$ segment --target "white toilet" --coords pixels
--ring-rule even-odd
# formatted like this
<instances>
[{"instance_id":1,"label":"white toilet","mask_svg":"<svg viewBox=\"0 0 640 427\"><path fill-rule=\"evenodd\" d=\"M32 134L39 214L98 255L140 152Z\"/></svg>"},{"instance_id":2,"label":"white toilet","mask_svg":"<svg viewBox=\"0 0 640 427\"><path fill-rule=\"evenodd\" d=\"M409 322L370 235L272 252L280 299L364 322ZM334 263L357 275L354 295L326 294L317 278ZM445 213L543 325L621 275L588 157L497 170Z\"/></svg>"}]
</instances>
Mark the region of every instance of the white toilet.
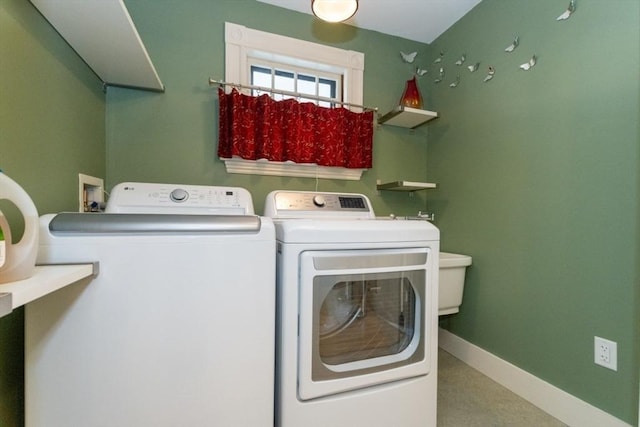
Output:
<instances>
[{"instance_id":1,"label":"white toilet","mask_svg":"<svg viewBox=\"0 0 640 427\"><path fill-rule=\"evenodd\" d=\"M439 316L450 314L457 313L462 302L466 267L472 265L472 257L465 255L444 252L440 252L439 281Z\"/></svg>"}]
</instances>

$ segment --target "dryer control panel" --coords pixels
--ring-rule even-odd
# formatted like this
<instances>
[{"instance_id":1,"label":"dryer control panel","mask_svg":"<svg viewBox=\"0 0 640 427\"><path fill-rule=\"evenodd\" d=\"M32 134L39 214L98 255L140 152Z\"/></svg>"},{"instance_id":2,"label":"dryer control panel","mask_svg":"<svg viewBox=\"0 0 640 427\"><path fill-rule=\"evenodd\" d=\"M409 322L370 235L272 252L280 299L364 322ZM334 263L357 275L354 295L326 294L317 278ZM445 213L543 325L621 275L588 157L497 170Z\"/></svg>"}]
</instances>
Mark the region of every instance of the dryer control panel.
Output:
<instances>
[{"instance_id":1,"label":"dryer control panel","mask_svg":"<svg viewBox=\"0 0 640 427\"><path fill-rule=\"evenodd\" d=\"M156 213L181 214L232 215L254 215L254 210L251 195L246 189L237 187L205 186L195 185L126 182L118 184L112 189L105 211L107 213Z\"/></svg>"},{"instance_id":2,"label":"dryer control panel","mask_svg":"<svg viewBox=\"0 0 640 427\"><path fill-rule=\"evenodd\" d=\"M368 198L362 194L344 193L316 192L274 191L269 194L265 202L265 215L274 218L312 218L317 217L332 218L375 219L375 215Z\"/></svg>"}]
</instances>

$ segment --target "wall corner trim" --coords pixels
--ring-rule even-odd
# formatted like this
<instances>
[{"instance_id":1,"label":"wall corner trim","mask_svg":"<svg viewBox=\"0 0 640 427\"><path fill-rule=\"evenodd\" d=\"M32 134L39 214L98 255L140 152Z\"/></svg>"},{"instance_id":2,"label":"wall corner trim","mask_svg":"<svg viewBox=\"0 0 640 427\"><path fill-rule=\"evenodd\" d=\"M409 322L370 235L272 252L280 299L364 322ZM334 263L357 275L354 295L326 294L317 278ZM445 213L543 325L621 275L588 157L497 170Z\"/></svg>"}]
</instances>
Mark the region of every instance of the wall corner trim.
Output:
<instances>
[{"instance_id":1,"label":"wall corner trim","mask_svg":"<svg viewBox=\"0 0 640 427\"><path fill-rule=\"evenodd\" d=\"M572 426L593 427L607 426L612 427L632 427L631 425L589 404L541 379L463 339L446 330L439 328L439 346L460 360L541 409L564 423Z\"/></svg>"}]
</instances>

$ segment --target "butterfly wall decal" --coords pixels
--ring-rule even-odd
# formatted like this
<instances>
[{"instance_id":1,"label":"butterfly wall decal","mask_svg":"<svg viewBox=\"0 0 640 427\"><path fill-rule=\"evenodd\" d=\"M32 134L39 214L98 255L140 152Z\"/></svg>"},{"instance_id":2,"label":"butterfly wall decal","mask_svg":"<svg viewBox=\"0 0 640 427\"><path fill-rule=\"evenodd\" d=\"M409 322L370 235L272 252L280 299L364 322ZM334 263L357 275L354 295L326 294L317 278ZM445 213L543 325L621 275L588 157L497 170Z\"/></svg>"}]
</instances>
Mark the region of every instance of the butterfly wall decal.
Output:
<instances>
[{"instance_id":1,"label":"butterfly wall decal","mask_svg":"<svg viewBox=\"0 0 640 427\"><path fill-rule=\"evenodd\" d=\"M516 36L512 43L506 48L505 47L505 52L512 52L519 44L519 38L520 37Z\"/></svg>"},{"instance_id":2,"label":"butterfly wall decal","mask_svg":"<svg viewBox=\"0 0 640 427\"><path fill-rule=\"evenodd\" d=\"M413 63L417 55L417 52L408 53L408 54L401 51L400 54L403 61L409 63Z\"/></svg>"},{"instance_id":3,"label":"butterfly wall decal","mask_svg":"<svg viewBox=\"0 0 640 427\"><path fill-rule=\"evenodd\" d=\"M566 20L575 12L576 8L576 0L571 0L568 7L566 11L556 18L557 21Z\"/></svg>"},{"instance_id":4,"label":"butterfly wall decal","mask_svg":"<svg viewBox=\"0 0 640 427\"><path fill-rule=\"evenodd\" d=\"M488 74L486 76L483 81L486 82L490 81L494 77L495 73L495 69L493 66L489 66L488 70Z\"/></svg>"},{"instance_id":5,"label":"butterfly wall decal","mask_svg":"<svg viewBox=\"0 0 640 427\"><path fill-rule=\"evenodd\" d=\"M537 62L537 58L535 54L534 54L531 59L527 62L520 65L519 68L525 71L531 70L530 69L534 66L535 66Z\"/></svg>"}]
</instances>

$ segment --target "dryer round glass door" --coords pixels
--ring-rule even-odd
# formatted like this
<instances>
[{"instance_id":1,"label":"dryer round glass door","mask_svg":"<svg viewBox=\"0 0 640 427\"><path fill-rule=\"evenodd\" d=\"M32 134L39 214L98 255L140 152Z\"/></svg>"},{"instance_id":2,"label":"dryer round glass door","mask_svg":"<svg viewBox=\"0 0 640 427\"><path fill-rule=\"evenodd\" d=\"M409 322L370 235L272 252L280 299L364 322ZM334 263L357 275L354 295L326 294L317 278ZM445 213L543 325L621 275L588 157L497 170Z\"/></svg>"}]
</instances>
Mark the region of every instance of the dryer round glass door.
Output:
<instances>
[{"instance_id":1,"label":"dryer round glass door","mask_svg":"<svg viewBox=\"0 0 640 427\"><path fill-rule=\"evenodd\" d=\"M315 312L314 324L318 325L317 349L322 363L330 369L339 371L341 365L352 362L361 361L402 353L414 337L415 323L419 320L415 314L416 309L415 292L408 277L398 277L384 278L379 275L370 275L366 278L350 276L351 280L337 282L325 293L329 285L325 285L323 278L317 278L316 294L314 298L322 303L319 312ZM338 278L329 275L331 284Z\"/></svg>"},{"instance_id":2,"label":"dryer round glass door","mask_svg":"<svg viewBox=\"0 0 640 427\"><path fill-rule=\"evenodd\" d=\"M425 295L431 295L427 290L427 270L430 258L429 249L425 248L336 251L308 251L301 254L299 322L298 363L299 395L303 400L428 373L429 362L425 350L425 320L428 316Z\"/></svg>"},{"instance_id":3,"label":"dryer round glass door","mask_svg":"<svg viewBox=\"0 0 640 427\"><path fill-rule=\"evenodd\" d=\"M361 282L353 281L339 282L329 291L322 303L319 314L318 324L320 340L325 341L335 337L344 335L344 331L350 327L357 319L363 315L363 309L362 304L365 290Z\"/></svg>"}]
</instances>

